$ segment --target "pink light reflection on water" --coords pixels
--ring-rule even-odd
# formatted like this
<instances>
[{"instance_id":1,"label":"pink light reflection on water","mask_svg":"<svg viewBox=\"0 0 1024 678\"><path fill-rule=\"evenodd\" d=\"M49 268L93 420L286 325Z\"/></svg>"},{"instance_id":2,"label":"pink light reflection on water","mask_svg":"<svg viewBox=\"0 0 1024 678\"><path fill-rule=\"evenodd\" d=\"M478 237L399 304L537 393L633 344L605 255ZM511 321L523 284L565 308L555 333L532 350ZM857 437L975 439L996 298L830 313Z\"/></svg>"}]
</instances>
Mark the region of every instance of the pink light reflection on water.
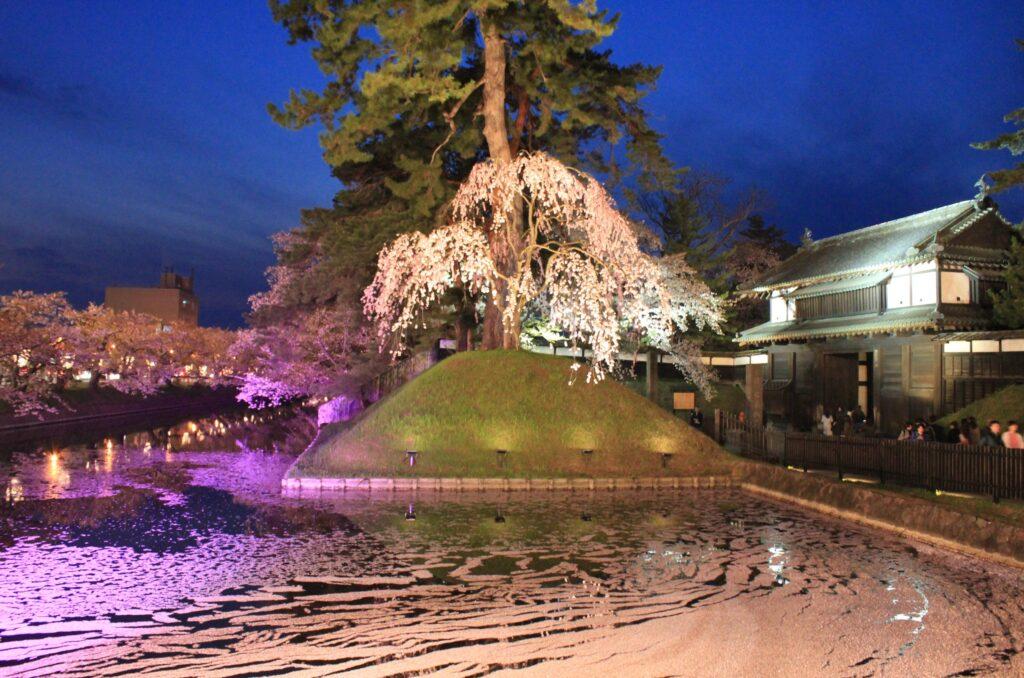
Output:
<instances>
[{"instance_id":1,"label":"pink light reflection on water","mask_svg":"<svg viewBox=\"0 0 1024 678\"><path fill-rule=\"evenodd\" d=\"M493 495L416 497L414 522L403 519L413 504L404 496L354 494L281 497L277 483L294 456L232 444L239 449L173 451L171 469L187 468L188 486L152 488L138 472L162 469L167 457L142 445L105 450L61 449L57 456L17 454L8 486L22 488L12 534L0 535L0 662L91 672L157 668L156 660L143 659L145 648L175 646L175 669L193 675L251 660L254 673L327 656L344 668L380 654L382 673L455 667L468 673L481 662L533 665L557 673L580 673L590 647L665 669L657 652L697 662L692 648L671 645L705 623L754 658L761 652L751 628L775 645L762 666L767 670L799 656L805 667L848 667L868 656L864 671L938 673L980 667L1010 669L977 644L983 638L1001 651L1024 645L1024 613L1013 606L1023 587L1003 571L942 554L921 556L894 539L729 491L664 494ZM193 648L196 639L212 638L210 647ZM847 639L830 649L827 639Z\"/></svg>"}]
</instances>

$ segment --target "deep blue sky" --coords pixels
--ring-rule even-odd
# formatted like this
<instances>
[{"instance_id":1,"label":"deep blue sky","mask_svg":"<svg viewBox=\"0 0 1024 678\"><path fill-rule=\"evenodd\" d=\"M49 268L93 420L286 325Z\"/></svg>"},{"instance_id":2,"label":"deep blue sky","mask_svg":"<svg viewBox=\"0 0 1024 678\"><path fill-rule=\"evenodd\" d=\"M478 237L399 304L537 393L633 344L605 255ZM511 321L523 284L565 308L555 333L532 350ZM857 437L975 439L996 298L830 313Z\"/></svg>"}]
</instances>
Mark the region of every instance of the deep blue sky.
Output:
<instances>
[{"instance_id":1,"label":"deep blue sky","mask_svg":"<svg viewBox=\"0 0 1024 678\"><path fill-rule=\"evenodd\" d=\"M315 131L291 132L276 127L265 112L266 103L282 101L291 87L323 84L306 47L290 47L262 1L0 3L0 293L14 289L67 290L75 304L101 300L105 284L153 284L163 266L195 267L204 324L238 325L249 294L263 287L262 271L272 260L268 234L297 224L299 208L328 203L336 187L321 159ZM622 12L620 31L608 42L619 60L663 64L661 84L648 101L656 127L667 135L667 148L675 162L729 176L738 189L759 188L772 200L767 217L796 236L807 226L820 236L968 198L981 172L1010 165L1009 154L976 152L967 145L1003 131L1002 115L1024 104L1024 54L1015 49L1013 37L1024 37L1024 2L719 3L664 0L605 0L601 5ZM1024 219L1024 198L1010 195L1000 199L1011 220Z\"/></svg>"}]
</instances>

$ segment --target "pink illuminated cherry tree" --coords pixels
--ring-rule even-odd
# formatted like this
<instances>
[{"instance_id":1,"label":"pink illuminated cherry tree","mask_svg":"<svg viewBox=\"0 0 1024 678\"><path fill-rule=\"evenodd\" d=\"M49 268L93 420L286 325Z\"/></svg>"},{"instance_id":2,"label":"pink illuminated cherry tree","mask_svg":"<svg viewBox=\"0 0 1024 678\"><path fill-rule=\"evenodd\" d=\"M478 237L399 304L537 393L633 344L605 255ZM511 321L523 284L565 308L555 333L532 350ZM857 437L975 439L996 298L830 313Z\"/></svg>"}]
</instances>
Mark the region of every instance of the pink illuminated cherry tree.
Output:
<instances>
[{"instance_id":1,"label":"pink illuminated cherry tree","mask_svg":"<svg viewBox=\"0 0 1024 678\"><path fill-rule=\"evenodd\" d=\"M71 309L63 293L38 294L24 291L18 291L0 297L0 402L6 403L16 415L37 415L55 411L60 403L53 397L55 392L72 374L73 364L69 358L70 350L76 331L69 318Z\"/></svg>"},{"instance_id":2,"label":"pink illuminated cherry tree","mask_svg":"<svg viewBox=\"0 0 1024 678\"><path fill-rule=\"evenodd\" d=\"M364 353L370 340L368 333L347 320L345 313L329 308L318 308L294 314L278 322L239 331L230 352L233 359L245 369L238 374L238 399L253 408L274 407L293 399L305 396L329 396L353 391L349 382L363 377L356 364L358 356Z\"/></svg>"},{"instance_id":3,"label":"pink illuminated cherry tree","mask_svg":"<svg viewBox=\"0 0 1024 678\"><path fill-rule=\"evenodd\" d=\"M408 333L422 323L425 312L455 286L485 298L501 311L505 348L518 348L522 320L527 311L540 312L575 345L586 345L594 352L586 379L598 380L615 367L624 335L631 334L677 358L680 369L699 386L706 386L707 375L695 347L681 337L690 329L718 328L721 318L720 302L679 256L658 258L648 254L640 247L643 230L618 211L613 200L594 177L564 165L544 153L523 154L508 163L482 162L476 165L452 202L450 223L425 234L417 232L400 235L380 252L376 277L364 293L364 311L376 324L379 342L396 357L402 353Z\"/></svg>"},{"instance_id":4,"label":"pink illuminated cherry tree","mask_svg":"<svg viewBox=\"0 0 1024 678\"><path fill-rule=\"evenodd\" d=\"M180 325L169 326L154 317L143 314L117 311L93 304L82 310L71 308L63 293L38 294L24 290L0 297L0 399L17 415L41 415L67 409L64 393L77 380L138 396L150 396L165 388L170 382L219 386L231 382L235 374L245 367L227 353L236 333L224 330Z\"/></svg>"}]
</instances>

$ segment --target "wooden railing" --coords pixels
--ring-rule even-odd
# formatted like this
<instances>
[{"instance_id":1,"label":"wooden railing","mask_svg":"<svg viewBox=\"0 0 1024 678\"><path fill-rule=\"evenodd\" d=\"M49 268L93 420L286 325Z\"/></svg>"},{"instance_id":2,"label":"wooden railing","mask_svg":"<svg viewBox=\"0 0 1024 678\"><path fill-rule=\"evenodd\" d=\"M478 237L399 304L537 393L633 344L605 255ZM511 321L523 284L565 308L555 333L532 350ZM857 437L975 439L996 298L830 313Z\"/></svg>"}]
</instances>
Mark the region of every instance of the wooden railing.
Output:
<instances>
[{"instance_id":1,"label":"wooden railing","mask_svg":"<svg viewBox=\"0 0 1024 678\"><path fill-rule=\"evenodd\" d=\"M438 361L433 351L423 351L412 355L390 366L385 370L374 377L361 387L360 395L365 402L372 403L379 400L417 376Z\"/></svg>"},{"instance_id":2,"label":"wooden railing","mask_svg":"<svg viewBox=\"0 0 1024 678\"><path fill-rule=\"evenodd\" d=\"M1024 450L930 442L914 442L862 437L833 437L768 429L743 422L734 416L716 413L716 437L721 444L741 455L794 468L833 471L839 480L852 475L873 477L879 482L953 492L962 492L991 496L997 503L1001 498L1024 499Z\"/></svg>"}]
</instances>

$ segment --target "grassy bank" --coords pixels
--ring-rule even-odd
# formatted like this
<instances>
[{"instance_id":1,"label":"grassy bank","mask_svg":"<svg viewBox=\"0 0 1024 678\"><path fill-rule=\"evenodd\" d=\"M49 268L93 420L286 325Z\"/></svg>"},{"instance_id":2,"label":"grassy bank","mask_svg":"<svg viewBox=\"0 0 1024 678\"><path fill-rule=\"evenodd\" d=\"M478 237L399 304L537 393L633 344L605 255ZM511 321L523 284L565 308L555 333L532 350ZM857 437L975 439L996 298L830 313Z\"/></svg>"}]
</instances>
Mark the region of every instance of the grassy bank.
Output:
<instances>
[{"instance_id":1,"label":"grassy bank","mask_svg":"<svg viewBox=\"0 0 1024 678\"><path fill-rule=\"evenodd\" d=\"M726 474L732 463L714 442L649 401L610 379L588 385L580 378L570 385L572 360L517 351L464 352L443 361L370 408L348 429L321 434L320 442L301 457L289 474L294 477L514 477L518 478L672 476ZM405 450L419 451L415 466L408 465ZM497 449L509 451L501 462Z\"/></svg>"},{"instance_id":2,"label":"grassy bank","mask_svg":"<svg viewBox=\"0 0 1024 678\"><path fill-rule=\"evenodd\" d=\"M123 393L111 388L90 388L85 385L77 385L59 393L59 399L50 403L57 411L44 413L39 416L28 415L16 416L5 403L0 403L0 425L25 422L55 421L68 417L91 415L112 414L150 407L157 407L200 400L229 392L229 389L212 389L205 385L182 386L170 384L151 396Z\"/></svg>"},{"instance_id":3,"label":"grassy bank","mask_svg":"<svg viewBox=\"0 0 1024 678\"><path fill-rule=\"evenodd\" d=\"M1024 423L1024 383L1009 386L971 404L952 414L948 415L939 421L945 426L973 415L981 426L993 419L1000 420L1004 424L1011 419Z\"/></svg>"}]
</instances>

